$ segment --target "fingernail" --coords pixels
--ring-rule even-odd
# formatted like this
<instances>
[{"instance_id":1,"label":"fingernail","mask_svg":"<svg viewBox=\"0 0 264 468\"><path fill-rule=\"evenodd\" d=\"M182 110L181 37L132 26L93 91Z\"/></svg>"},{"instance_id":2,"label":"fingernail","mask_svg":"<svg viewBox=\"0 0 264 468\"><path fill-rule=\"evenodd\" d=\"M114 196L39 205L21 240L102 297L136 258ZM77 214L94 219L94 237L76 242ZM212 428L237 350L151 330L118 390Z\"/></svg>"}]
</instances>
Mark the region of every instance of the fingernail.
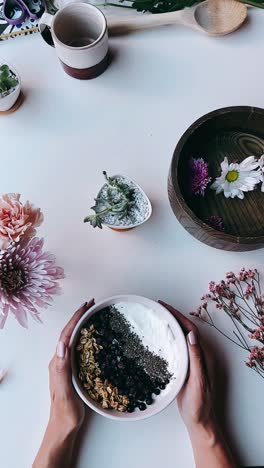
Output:
<instances>
[{"instance_id":1,"label":"fingernail","mask_svg":"<svg viewBox=\"0 0 264 468\"><path fill-rule=\"evenodd\" d=\"M87 304L86 302L87 307L89 307L93 305L95 301L94 297L93 299L91 299Z\"/></svg>"},{"instance_id":2,"label":"fingernail","mask_svg":"<svg viewBox=\"0 0 264 468\"><path fill-rule=\"evenodd\" d=\"M86 306L87 306L87 301L86 301L80 305L80 308L82 308Z\"/></svg>"},{"instance_id":3,"label":"fingernail","mask_svg":"<svg viewBox=\"0 0 264 468\"><path fill-rule=\"evenodd\" d=\"M57 345L57 357L62 358L66 357L65 356L65 346L64 342L60 341L59 341Z\"/></svg>"},{"instance_id":4,"label":"fingernail","mask_svg":"<svg viewBox=\"0 0 264 468\"><path fill-rule=\"evenodd\" d=\"M193 331L191 331L187 336L189 343L191 346L194 345L198 344L197 343L197 337Z\"/></svg>"},{"instance_id":5,"label":"fingernail","mask_svg":"<svg viewBox=\"0 0 264 468\"><path fill-rule=\"evenodd\" d=\"M4 369L0 369L0 384L4 379L6 374L6 370Z\"/></svg>"}]
</instances>

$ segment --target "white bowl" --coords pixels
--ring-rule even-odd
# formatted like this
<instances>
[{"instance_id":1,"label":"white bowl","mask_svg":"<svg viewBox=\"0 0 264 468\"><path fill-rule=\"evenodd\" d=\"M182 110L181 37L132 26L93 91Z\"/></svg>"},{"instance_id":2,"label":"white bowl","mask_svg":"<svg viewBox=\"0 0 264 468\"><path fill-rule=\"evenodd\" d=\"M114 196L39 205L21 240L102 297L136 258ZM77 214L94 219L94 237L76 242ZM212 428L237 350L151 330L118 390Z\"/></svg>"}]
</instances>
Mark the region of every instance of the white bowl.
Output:
<instances>
[{"instance_id":1,"label":"white bowl","mask_svg":"<svg viewBox=\"0 0 264 468\"><path fill-rule=\"evenodd\" d=\"M116 175L110 177L114 178L121 177L128 180L130 182L142 193L148 204L148 214L141 222L133 224L127 225L123 225L115 224L117 225L108 224L104 222L102 224L107 227L113 230L120 231L127 231L135 228L143 224L147 221L148 221L152 214L152 206L150 201L148 197L144 191L134 180L129 177L125 175L120 174L116 174ZM104 184L100 190L99 195L101 191L106 184Z\"/></svg>"},{"instance_id":2,"label":"white bowl","mask_svg":"<svg viewBox=\"0 0 264 468\"><path fill-rule=\"evenodd\" d=\"M189 356L185 337L179 324L172 314L160 304L152 300L140 296L132 295L118 295L103 300L94 305L91 309L87 311L78 323L73 332L70 343L72 351L71 355L72 375L72 380L74 388L85 404L98 413L108 418L123 421L134 421L148 418L162 411L174 400L181 389L185 381L188 368ZM126 412L122 413L112 410L102 408L101 405L90 398L83 388L81 382L78 377L78 372L76 364L76 359L75 350L81 329L90 317L97 312L106 307L116 304L122 302L139 303L149 308L158 315L163 317L167 321L176 340L180 357L176 378L172 379L168 387L157 396L153 404L144 411L137 409L132 413Z\"/></svg>"}]
</instances>

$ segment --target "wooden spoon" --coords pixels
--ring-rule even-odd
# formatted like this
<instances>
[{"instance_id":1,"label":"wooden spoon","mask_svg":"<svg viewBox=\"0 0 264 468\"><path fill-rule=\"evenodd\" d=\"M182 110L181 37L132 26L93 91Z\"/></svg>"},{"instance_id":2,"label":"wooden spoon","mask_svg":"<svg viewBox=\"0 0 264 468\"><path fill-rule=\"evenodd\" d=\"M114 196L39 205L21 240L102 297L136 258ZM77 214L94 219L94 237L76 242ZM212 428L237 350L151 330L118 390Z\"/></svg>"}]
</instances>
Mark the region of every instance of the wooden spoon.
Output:
<instances>
[{"instance_id":1,"label":"wooden spoon","mask_svg":"<svg viewBox=\"0 0 264 468\"><path fill-rule=\"evenodd\" d=\"M247 6L234 0L207 0L195 6L180 11L158 14L150 14L134 16L120 17L109 17L107 21L110 35L122 34L139 29L149 28L166 25L175 24L181 24L212 36L219 36L228 34L239 28L245 20L247 16Z\"/></svg>"}]
</instances>

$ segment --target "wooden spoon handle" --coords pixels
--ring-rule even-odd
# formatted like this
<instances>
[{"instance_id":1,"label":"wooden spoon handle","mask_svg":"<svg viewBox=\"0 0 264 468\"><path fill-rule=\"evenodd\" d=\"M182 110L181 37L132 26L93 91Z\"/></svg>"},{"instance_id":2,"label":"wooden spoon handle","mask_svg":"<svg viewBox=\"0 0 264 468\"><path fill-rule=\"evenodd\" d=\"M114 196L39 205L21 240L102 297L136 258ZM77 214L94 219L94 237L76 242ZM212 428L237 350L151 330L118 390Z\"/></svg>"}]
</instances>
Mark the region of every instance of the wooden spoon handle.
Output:
<instances>
[{"instance_id":1,"label":"wooden spoon handle","mask_svg":"<svg viewBox=\"0 0 264 468\"><path fill-rule=\"evenodd\" d=\"M135 30L156 27L166 25L174 24L182 22L182 11L176 11L176 12L157 14L144 14L135 16L119 17L109 17L107 20L109 33L112 35L121 34Z\"/></svg>"}]
</instances>

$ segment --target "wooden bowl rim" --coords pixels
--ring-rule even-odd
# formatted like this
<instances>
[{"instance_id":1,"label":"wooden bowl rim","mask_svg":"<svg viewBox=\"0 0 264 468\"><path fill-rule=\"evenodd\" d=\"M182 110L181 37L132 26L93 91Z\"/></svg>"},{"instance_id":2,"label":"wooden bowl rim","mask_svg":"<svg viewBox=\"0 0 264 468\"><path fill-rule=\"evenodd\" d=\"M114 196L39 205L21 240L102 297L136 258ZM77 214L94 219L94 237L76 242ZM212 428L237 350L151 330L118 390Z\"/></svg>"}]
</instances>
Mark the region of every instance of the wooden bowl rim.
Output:
<instances>
[{"instance_id":1,"label":"wooden bowl rim","mask_svg":"<svg viewBox=\"0 0 264 468\"><path fill-rule=\"evenodd\" d=\"M252 237L244 236L246 237L228 234L222 231L219 231L213 228L200 219L190 208L187 204L182 194L178 181L178 166L179 158L183 148L191 134L208 121L215 117L225 114L234 112L259 113L264 117L264 109L252 106L233 106L217 109L206 114L205 114L188 127L178 142L174 151L171 164L170 171L172 183L175 193L182 208L187 215L193 219L197 225L204 229L206 227L208 234L215 236L215 233L220 233L225 241L229 241L233 243L248 244L252 243L252 241L260 244L264 242L264 236Z\"/></svg>"}]
</instances>

